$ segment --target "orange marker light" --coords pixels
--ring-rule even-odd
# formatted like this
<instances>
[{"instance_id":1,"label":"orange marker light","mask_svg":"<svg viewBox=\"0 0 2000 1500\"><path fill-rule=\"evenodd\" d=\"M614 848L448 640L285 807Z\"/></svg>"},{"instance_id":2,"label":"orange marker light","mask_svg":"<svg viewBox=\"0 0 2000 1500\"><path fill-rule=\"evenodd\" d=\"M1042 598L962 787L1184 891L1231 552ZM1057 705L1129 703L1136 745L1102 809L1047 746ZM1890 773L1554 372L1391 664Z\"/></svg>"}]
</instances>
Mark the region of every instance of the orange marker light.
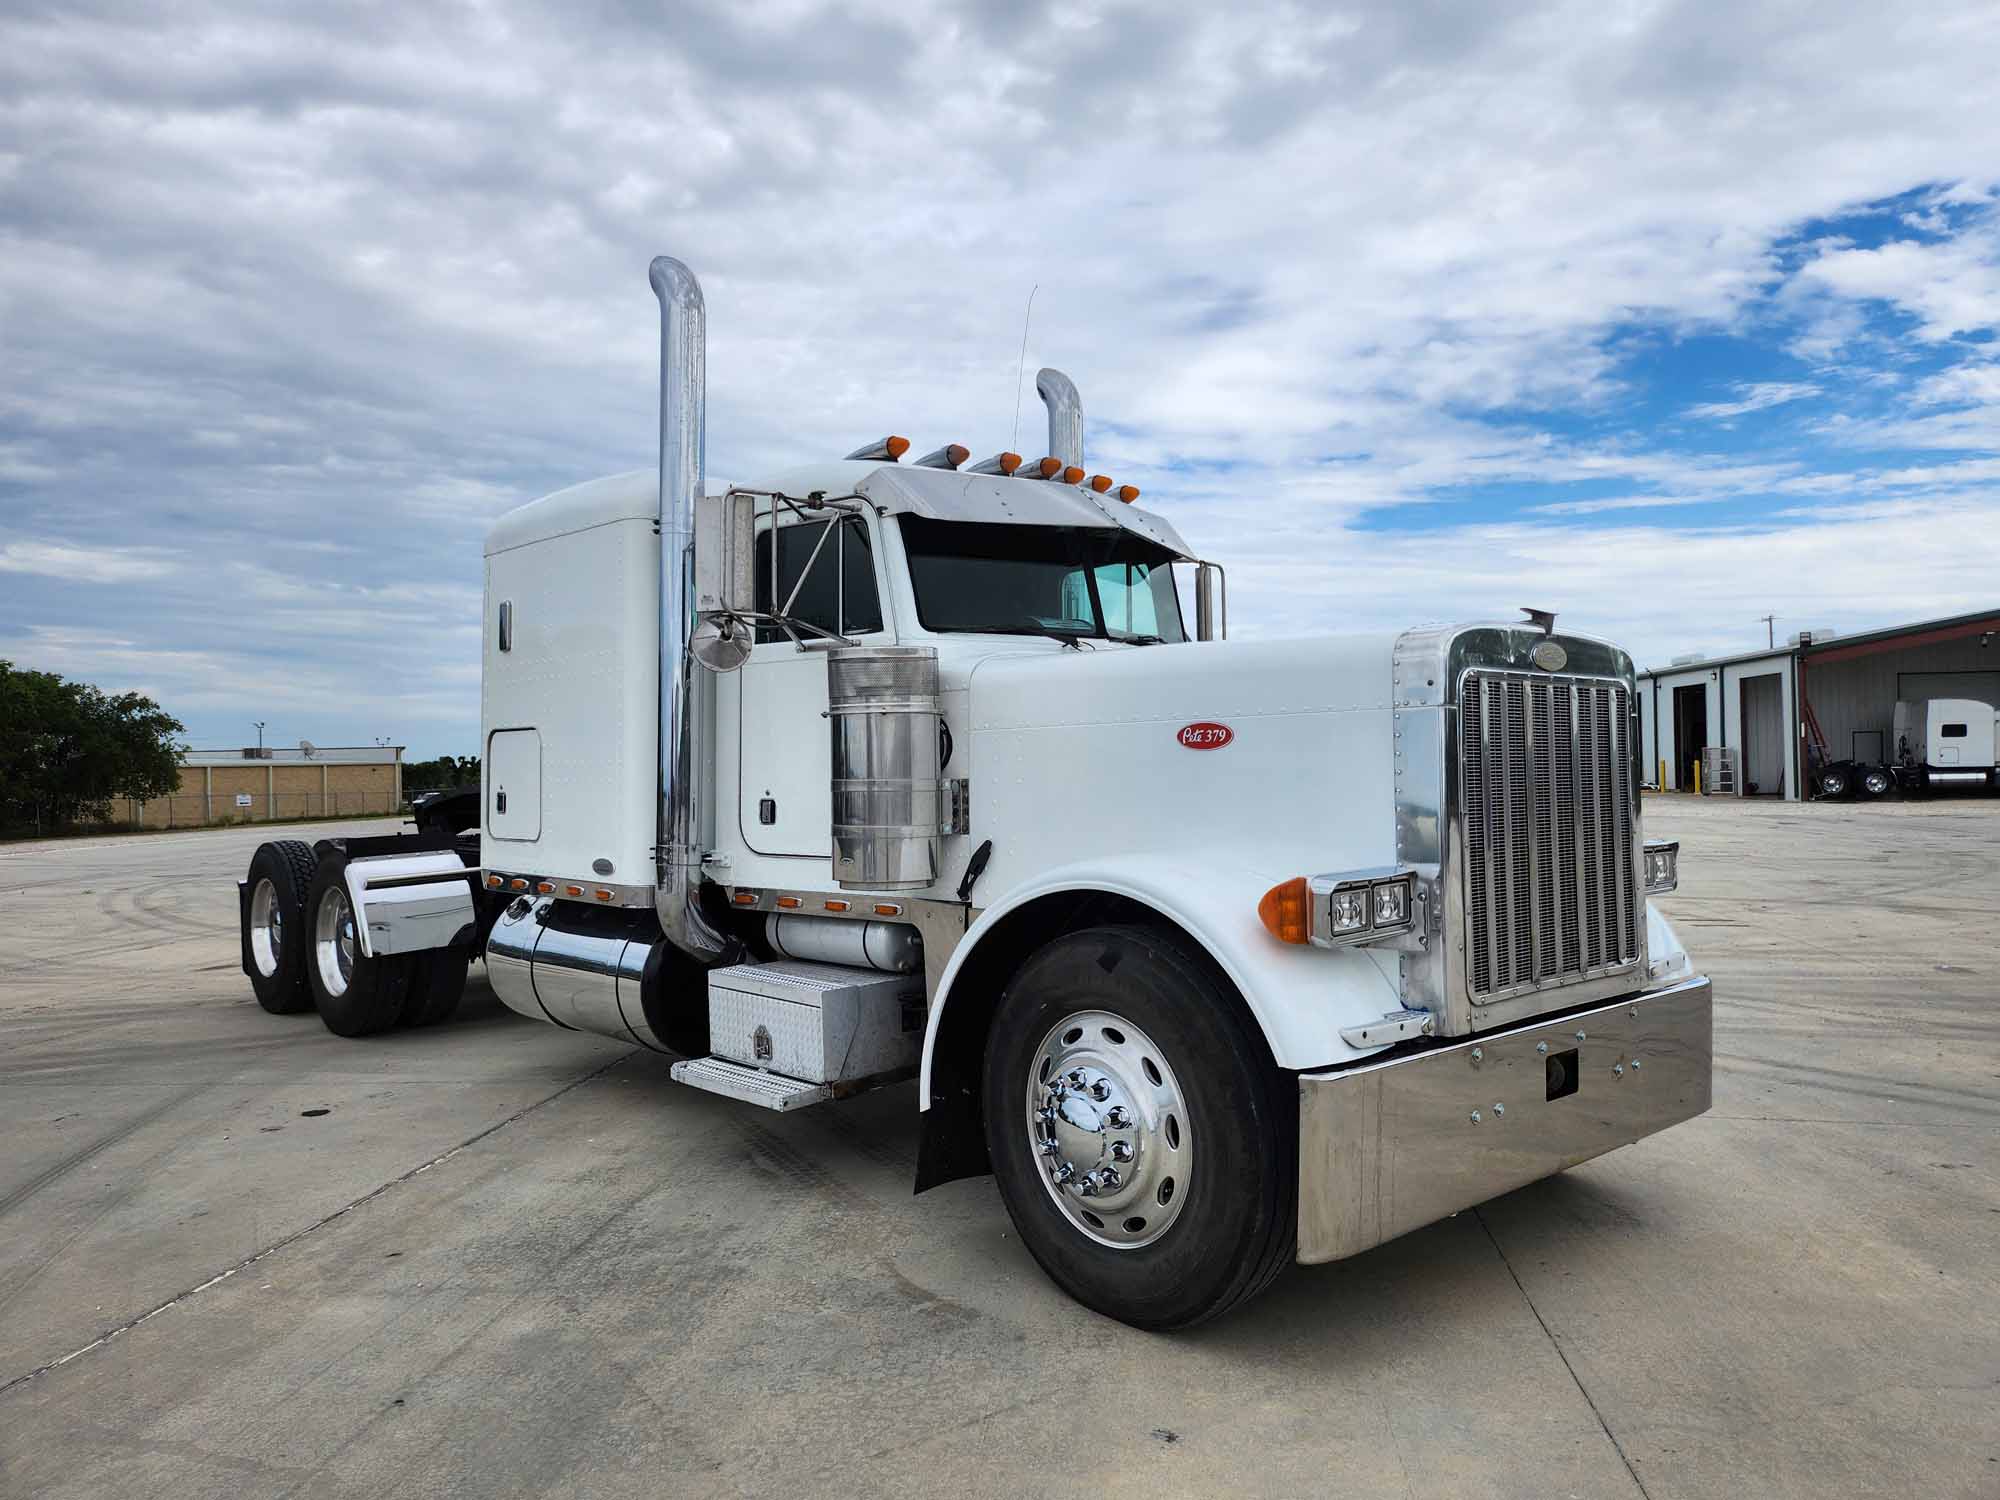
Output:
<instances>
[{"instance_id":1,"label":"orange marker light","mask_svg":"<svg viewBox=\"0 0 2000 1500\"><path fill-rule=\"evenodd\" d=\"M1075 485L1081 483L1085 476L1085 472L1082 468L1074 466L1068 466L1063 469L1062 474L1063 481L1068 484Z\"/></svg>"},{"instance_id":2,"label":"orange marker light","mask_svg":"<svg viewBox=\"0 0 2000 1500\"><path fill-rule=\"evenodd\" d=\"M879 916L896 916L902 914L902 907L896 904L886 903L878 903L873 908L875 914Z\"/></svg>"},{"instance_id":3,"label":"orange marker light","mask_svg":"<svg viewBox=\"0 0 2000 1500\"><path fill-rule=\"evenodd\" d=\"M508 888L517 891L525 891L528 887L528 881L522 878L515 878L508 882Z\"/></svg>"},{"instance_id":4,"label":"orange marker light","mask_svg":"<svg viewBox=\"0 0 2000 1500\"><path fill-rule=\"evenodd\" d=\"M830 912L845 912L851 909L851 905L848 901L840 899L828 899L823 904L824 909Z\"/></svg>"},{"instance_id":5,"label":"orange marker light","mask_svg":"<svg viewBox=\"0 0 2000 1500\"><path fill-rule=\"evenodd\" d=\"M1117 492L1118 498L1125 503L1132 503L1139 497L1140 491L1137 486L1127 484L1120 487Z\"/></svg>"},{"instance_id":6,"label":"orange marker light","mask_svg":"<svg viewBox=\"0 0 2000 1500\"><path fill-rule=\"evenodd\" d=\"M499 889L504 883L503 877L499 875L495 874L486 876L486 883L489 888Z\"/></svg>"},{"instance_id":7,"label":"orange marker light","mask_svg":"<svg viewBox=\"0 0 2000 1500\"><path fill-rule=\"evenodd\" d=\"M910 446L910 440L905 437L892 435L885 440L884 446L891 460L899 460Z\"/></svg>"},{"instance_id":8,"label":"orange marker light","mask_svg":"<svg viewBox=\"0 0 2000 1500\"><path fill-rule=\"evenodd\" d=\"M536 888L537 894L548 894L553 893L555 887L552 882L545 881L537 882Z\"/></svg>"},{"instance_id":9,"label":"orange marker light","mask_svg":"<svg viewBox=\"0 0 2000 1500\"><path fill-rule=\"evenodd\" d=\"M594 892L595 897L601 902L606 902L611 901L614 897L614 893L607 889L596 889Z\"/></svg>"},{"instance_id":10,"label":"orange marker light","mask_svg":"<svg viewBox=\"0 0 2000 1500\"><path fill-rule=\"evenodd\" d=\"M584 893L583 888L577 885L568 885L564 887L564 893L570 897L581 897Z\"/></svg>"},{"instance_id":11,"label":"orange marker light","mask_svg":"<svg viewBox=\"0 0 2000 1500\"><path fill-rule=\"evenodd\" d=\"M1063 467L1060 460L1054 457L1045 457L1027 467L1028 477L1050 478L1059 472Z\"/></svg>"},{"instance_id":12,"label":"orange marker light","mask_svg":"<svg viewBox=\"0 0 2000 1500\"><path fill-rule=\"evenodd\" d=\"M732 899L735 904L741 906L753 906L757 904L758 896L754 891L743 890L735 893Z\"/></svg>"},{"instance_id":13,"label":"orange marker light","mask_svg":"<svg viewBox=\"0 0 2000 1500\"><path fill-rule=\"evenodd\" d=\"M1259 902L1258 914L1266 928L1281 941L1290 944L1304 945L1310 942L1309 882L1303 877L1296 877L1270 889Z\"/></svg>"},{"instance_id":14,"label":"orange marker light","mask_svg":"<svg viewBox=\"0 0 2000 1500\"><path fill-rule=\"evenodd\" d=\"M946 454L951 466L954 470L965 463L970 457L970 449L960 444L947 444L946 449Z\"/></svg>"},{"instance_id":15,"label":"orange marker light","mask_svg":"<svg viewBox=\"0 0 2000 1500\"><path fill-rule=\"evenodd\" d=\"M794 896L782 896L777 898L776 905L782 909L796 909L802 906L802 900Z\"/></svg>"},{"instance_id":16,"label":"orange marker light","mask_svg":"<svg viewBox=\"0 0 2000 1500\"><path fill-rule=\"evenodd\" d=\"M1089 483L1092 490L1101 494L1108 492L1112 486L1113 482L1110 476L1100 474L1091 477Z\"/></svg>"},{"instance_id":17,"label":"orange marker light","mask_svg":"<svg viewBox=\"0 0 2000 1500\"><path fill-rule=\"evenodd\" d=\"M1020 468L1023 461L1020 455L1009 452L1004 452L998 456L998 462L1001 472L1011 476Z\"/></svg>"}]
</instances>

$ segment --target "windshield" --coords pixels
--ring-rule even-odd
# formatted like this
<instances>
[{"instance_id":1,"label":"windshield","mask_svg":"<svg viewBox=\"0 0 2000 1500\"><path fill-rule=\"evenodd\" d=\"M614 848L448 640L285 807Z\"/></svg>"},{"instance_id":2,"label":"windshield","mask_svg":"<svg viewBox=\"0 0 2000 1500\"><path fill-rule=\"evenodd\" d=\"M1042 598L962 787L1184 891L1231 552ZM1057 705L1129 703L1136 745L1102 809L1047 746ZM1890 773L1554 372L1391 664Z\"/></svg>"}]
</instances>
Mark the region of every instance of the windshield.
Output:
<instances>
[{"instance_id":1,"label":"windshield","mask_svg":"<svg viewBox=\"0 0 2000 1500\"><path fill-rule=\"evenodd\" d=\"M926 629L937 632L1019 633L1151 642L1185 641L1171 567L1174 553L1123 530L936 521L907 514L899 519L919 618Z\"/></svg>"}]
</instances>

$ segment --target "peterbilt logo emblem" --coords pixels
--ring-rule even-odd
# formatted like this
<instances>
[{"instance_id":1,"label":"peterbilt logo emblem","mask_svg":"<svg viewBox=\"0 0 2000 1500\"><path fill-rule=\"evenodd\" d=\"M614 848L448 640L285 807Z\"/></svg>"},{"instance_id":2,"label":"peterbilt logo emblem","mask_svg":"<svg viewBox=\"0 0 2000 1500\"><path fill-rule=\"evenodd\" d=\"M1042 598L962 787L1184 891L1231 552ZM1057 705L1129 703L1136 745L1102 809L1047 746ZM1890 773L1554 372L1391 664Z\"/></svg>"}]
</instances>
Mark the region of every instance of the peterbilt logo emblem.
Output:
<instances>
[{"instance_id":1,"label":"peterbilt logo emblem","mask_svg":"<svg viewBox=\"0 0 2000 1500\"><path fill-rule=\"evenodd\" d=\"M1531 661L1538 667L1546 671L1553 672L1561 671L1567 664L1567 654L1565 648L1552 640L1544 640L1535 644L1530 653Z\"/></svg>"},{"instance_id":2,"label":"peterbilt logo emblem","mask_svg":"<svg viewBox=\"0 0 2000 1500\"><path fill-rule=\"evenodd\" d=\"M1214 750L1228 745L1233 739L1233 730L1227 725L1211 721L1200 721L1183 726L1176 734L1177 742L1184 747L1195 750Z\"/></svg>"}]
</instances>

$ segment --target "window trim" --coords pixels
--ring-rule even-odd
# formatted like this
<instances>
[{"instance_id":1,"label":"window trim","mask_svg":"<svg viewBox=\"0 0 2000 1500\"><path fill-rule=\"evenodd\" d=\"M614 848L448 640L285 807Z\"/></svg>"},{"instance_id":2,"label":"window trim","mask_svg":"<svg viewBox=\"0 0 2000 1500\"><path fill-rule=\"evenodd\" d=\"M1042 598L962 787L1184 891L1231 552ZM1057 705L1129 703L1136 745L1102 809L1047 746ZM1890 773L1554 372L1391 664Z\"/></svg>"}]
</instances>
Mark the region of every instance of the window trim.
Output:
<instances>
[{"instance_id":1,"label":"window trim","mask_svg":"<svg viewBox=\"0 0 2000 1500\"><path fill-rule=\"evenodd\" d=\"M832 566L835 604L833 626L838 636L870 638L890 633L880 561L880 536L867 510L840 510L824 516L794 516L781 524L775 508L757 518L762 531L753 544L753 557L769 583L769 595L754 599L759 609L774 612L784 601L777 597L782 568L780 532L802 533L815 526L833 526L830 549L815 539L808 554L808 564L792 584L795 593L816 568ZM849 526L867 528L868 575L874 591L874 625L866 629L848 628L846 551ZM781 626L761 620L756 623L753 644L758 646L793 640ZM767 536L771 539L768 550L763 545Z\"/></svg>"}]
</instances>

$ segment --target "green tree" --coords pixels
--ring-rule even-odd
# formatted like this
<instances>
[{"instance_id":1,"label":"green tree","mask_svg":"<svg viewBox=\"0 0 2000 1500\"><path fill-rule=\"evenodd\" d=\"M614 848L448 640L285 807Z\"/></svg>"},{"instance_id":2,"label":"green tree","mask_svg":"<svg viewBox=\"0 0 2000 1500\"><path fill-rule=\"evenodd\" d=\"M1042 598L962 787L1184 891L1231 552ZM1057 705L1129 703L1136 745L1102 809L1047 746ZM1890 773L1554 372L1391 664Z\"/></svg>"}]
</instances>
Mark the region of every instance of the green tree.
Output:
<instances>
[{"instance_id":1,"label":"green tree","mask_svg":"<svg viewBox=\"0 0 2000 1500\"><path fill-rule=\"evenodd\" d=\"M134 693L107 695L91 684L67 681L54 673L21 670L0 659L0 827L49 829L106 817L113 797L151 798L172 793L178 786L184 726L148 697Z\"/></svg>"},{"instance_id":2,"label":"green tree","mask_svg":"<svg viewBox=\"0 0 2000 1500\"><path fill-rule=\"evenodd\" d=\"M454 756L446 754L433 760L407 762L405 766L403 784L406 793L453 788L477 784L480 776L480 758L476 756Z\"/></svg>"}]
</instances>

